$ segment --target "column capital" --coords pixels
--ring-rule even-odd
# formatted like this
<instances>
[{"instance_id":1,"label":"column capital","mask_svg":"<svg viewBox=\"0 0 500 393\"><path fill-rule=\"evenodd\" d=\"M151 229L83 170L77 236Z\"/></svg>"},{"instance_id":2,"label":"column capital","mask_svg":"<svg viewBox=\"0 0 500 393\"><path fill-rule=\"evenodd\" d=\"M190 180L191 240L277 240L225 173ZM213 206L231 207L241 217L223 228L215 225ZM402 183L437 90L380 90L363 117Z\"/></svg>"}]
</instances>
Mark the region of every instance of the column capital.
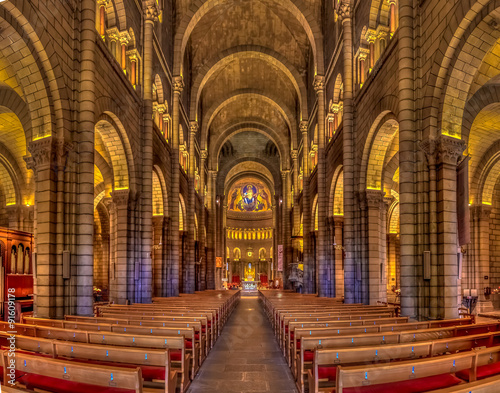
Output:
<instances>
[{"instance_id":1,"label":"column capital","mask_svg":"<svg viewBox=\"0 0 500 393\"><path fill-rule=\"evenodd\" d=\"M292 160L297 160L298 158L298 150L294 149L295 150L291 150L291 156Z\"/></svg>"},{"instance_id":2,"label":"column capital","mask_svg":"<svg viewBox=\"0 0 500 393\"><path fill-rule=\"evenodd\" d=\"M438 159L440 163L448 164L457 166L460 157L462 157L464 152L466 148L466 143L461 139L454 138L444 135L440 135L437 140L438 143L437 148Z\"/></svg>"},{"instance_id":3,"label":"column capital","mask_svg":"<svg viewBox=\"0 0 500 393\"><path fill-rule=\"evenodd\" d=\"M334 224L335 227L339 228L343 227L344 223L344 217L342 216L333 216L333 220Z\"/></svg>"},{"instance_id":4,"label":"column capital","mask_svg":"<svg viewBox=\"0 0 500 393\"><path fill-rule=\"evenodd\" d=\"M369 54L369 50L360 46L358 50L357 55L360 61L365 61L367 58Z\"/></svg>"},{"instance_id":5,"label":"column capital","mask_svg":"<svg viewBox=\"0 0 500 393\"><path fill-rule=\"evenodd\" d=\"M290 172L290 170L282 170L281 173L282 178L285 179L286 177Z\"/></svg>"},{"instance_id":6,"label":"column capital","mask_svg":"<svg viewBox=\"0 0 500 393\"><path fill-rule=\"evenodd\" d=\"M129 197L130 197L130 193L128 189L124 189L122 190L114 190L111 194L112 200L114 204L118 207L119 206L124 206L128 205Z\"/></svg>"},{"instance_id":7,"label":"column capital","mask_svg":"<svg viewBox=\"0 0 500 393\"><path fill-rule=\"evenodd\" d=\"M120 33L117 27L113 27L106 30L106 32L107 36L109 37L111 41L118 41L120 38Z\"/></svg>"},{"instance_id":8,"label":"column capital","mask_svg":"<svg viewBox=\"0 0 500 393\"><path fill-rule=\"evenodd\" d=\"M341 110L343 106L341 102L337 103L332 103L330 106L330 111L334 113L339 113Z\"/></svg>"},{"instance_id":9,"label":"column capital","mask_svg":"<svg viewBox=\"0 0 500 393\"><path fill-rule=\"evenodd\" d=\"M128 45L131 40L131 36L126 30L119 33L119 40L122 45Z\"/></svg>"},{"instance_id":10,"label":"column capital","mask_svg":"<svg viewBox=\"0 0 500 393\"><path fill-rule=\"evenodd\" d=\"M379 25L377 28L376 32L377 38L382 39L386 39L387 37L390 33L390 28L387 26Z\"/></svg>"},{"instance_id":11,"label":"column capital","mask_svg":"<svg viewBox=\"0 0 500 393\"><path fill-rule=\"evenodd\" d=\"M313 82L313 87L316 93L319 94L319 93L324 91L325 85L325 80L324 76L318 75L316 75Z\"/></svg>"},{"instance_id":12,"label":"column capital","mask_svg":"<svg viewBox=\"0 0 500 393\"><path fill-rule=\"evenodd\" d=\"M202 160L206 160L208 157L208 151L205 149L200 151L200 157Z\"/></svg>"},{"instance_id":13,"label":"column capital","mask_svg":"<svg viewBox=\"0 0 500 393\"><path fill-rule=\"evenodd\" d=\"M368 208L379 208L382 206L383 198L385 194L383 191L377 190L366 190L366 204Z\"/></svg>"},{"instance_id":14,"label":"column capital","mask_svg":"<svg viewBox=\"0 0 500 393\"><path fill-rule=\"evenodd\" d=\"M137 49L132 49L128 51L127 50L126 55L129 57L130 61L138 61L140 58L139 51L138 53Z\"/></svg>"},{"instance_id":15,"label":"column capital","mask_svg":"<svg viewBox=\"0 0 500 393\"><path fill-rule=\"evenodd\" d=\"M209 171L209 176L210 176L215 180L217 176L218 172L217 170L209 170L208 173Z\"/></svg>"},{"instance_id":16,"label":"column capital","mask_svg":"<svg viewBox=\"0 0 500 393\"><path fill-rule=\"evenodd\" d=\"M307 134L308 130L308 122L306 121L301 121L299 124L299 128L301 133L303 134Z\"/></svg>"},{"instance_id":17,"label":"column capital","mask_svg":"<svg viewBox=\"0 0 500 393\"><path fill-rule=\"evenodd\" d=\"M184 88L183 76L176 76L173 78L172 85L173 89L175 93L180 94L181 94Z\"/></svg>"},{"instance_id":18,"label":"column capital","mask_svg":"<svg viewBox=\"0 0 500 393\"><path fill-rule=\"evenodd\" d=\"M190 133L192 134L196 134L198 132L199 128L198 122L196 121L191 121L190 124Z\"/></svg>"},{"instance_id":19,"label":"column capital","mask_svg":"<svg viewBox=\"0 0 500 393\"><path fill-rule=\"evenodd\" d=\"M23 158L27 164L28 169L37 170L47 169L51 167L56 170L64 170L67 165L67 160L74 148L72 143L56 140L51 136L29 142L28 149L31 154L30 158L27 156Z\"/></svg>"},{"instance_id":20,"label":"column capital","mask_svg":"<svg viewBox=\"0 0 500 393\"><path fill-rule=\"evenodd\" d=\"M351 5L349 0L337 0L337 3L335 7L337 13L342 23L344 20L348 20L351 19L352 13L352 5Z\"/></svg>"},{"instance_id":21,"label":"column capital","mask_svg":"<svg viewBox=\"0 0 500 393\"><path fill-rule=\"evenodd\" d=\"M110 0L97 0L97 5L100 7L105 7L109 4Z\"/></svg>"},{"instance_id":22,"label":"column capital","mask_svg":"<svg viewBox=\"0 0 500 393\"><path fill-rule=\"evenodd\" d=\"M373 29L367 29L365 36L366 41L369 43L375 43L375 42L377 38L377 32Z\"/></svg>"},{"instance_id":23,"label":"column capital","mask_svg":"<svg viewBox=\"0 0 500 393\"><path fill-rule=\"evenodd\" d=\"M143 13L145 21L149 21L153 22L158 21L158 17L160 13L160 11L157 2L154 0L143 0Z\"/></svg>"},{"instance_id":24,"label":"column capital","mask_svg":"<svg viewBox=\"0 0 500 393\"><path fill-rule=\"evenodd\" d=\"M492 210L492 206L490 205L474 205L470 207L471 211L472 214L476 217L482 220L489 220Z\"/></svg>"}]
</instances>

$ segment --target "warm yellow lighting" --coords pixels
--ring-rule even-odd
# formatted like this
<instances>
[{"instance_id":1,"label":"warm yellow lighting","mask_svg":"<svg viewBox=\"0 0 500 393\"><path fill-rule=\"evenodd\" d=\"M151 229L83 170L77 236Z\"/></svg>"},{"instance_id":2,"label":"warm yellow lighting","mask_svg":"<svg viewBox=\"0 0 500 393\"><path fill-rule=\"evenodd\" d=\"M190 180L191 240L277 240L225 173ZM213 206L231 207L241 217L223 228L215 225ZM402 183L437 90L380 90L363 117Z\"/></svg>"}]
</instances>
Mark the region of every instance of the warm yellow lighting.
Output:
<instances>
[{"instance_id":1,"label":"warm yellow lighting","mask_svg":"<svg viewBox=\"0 0 500 393\"><path fill-rule=\"evenodd\" d=\"M16 205L15 201L14 203L6 203L6 206L11 206Z\"/></svg>"},{"instance_id":2,"label":"warm yellow lighting","mask_svg":"<svg viewBox=\"0 0 500 393\"><path fill-rule=\"evenodd\" d=\"M482 202L483 205L486 205L491 206L493 204L490 202Z\"/></svg>"},{"instance_id":3,"label":"warm yellow lighting","mask_svg":"<svg viewBox=\"0 0 500 393\"><path fill-rule=\"evenodd\" d=\"M122 190L128 190L128 187L119 187L115 188L115 191Z\"/></svg>"},{"instance_id":4,"label":"warm yellow lighting","mask_svg":"<svg viewBox=\"0 0 500 393\"><path fill-rule=\"evenodd\" d=\"M46 135L39 135L33 138L33 141L35 141L50 137L52 135L50 134Z\"/></svg>"},{"instance_id":5,"label":"warm yellow lighting","mask_svg":"<svg viewBox=\"0 0 500 393\"><path fill-rule=\"evenodd\" d=\"M374 187L370 186L366 188L368 189L366 190L374 190L381 191L381 187Z\"/></svg>"}]
</instances>

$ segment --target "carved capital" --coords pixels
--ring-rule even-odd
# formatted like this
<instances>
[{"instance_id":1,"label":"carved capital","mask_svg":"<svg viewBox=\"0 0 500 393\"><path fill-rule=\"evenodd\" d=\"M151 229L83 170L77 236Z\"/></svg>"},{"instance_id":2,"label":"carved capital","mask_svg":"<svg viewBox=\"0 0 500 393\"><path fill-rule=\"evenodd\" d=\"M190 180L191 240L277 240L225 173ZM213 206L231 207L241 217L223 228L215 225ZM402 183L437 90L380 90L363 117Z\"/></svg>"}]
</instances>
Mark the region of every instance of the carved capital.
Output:
<instances>
[{"instance_id":1,"label":"carved capital","mask_svg":"<svg viewBox=\"0 0 500 393\"><path fill-rule=\"evenodd\" d=\"M478 218L480 220L489 220L492 210L492 206L488 205L474 205L476 206L471 206L471 211L474 217Z\"/></svg>"},{"instance_id":2,"label":"carved capital","mask_svg":"<svg viewBox=\"0 0 500 393\"><path fill-rule=\"evenodd\" d=\"M119 28L113 27L106 30L106 34L107 34L111 41L118 41L120 37L120 33L118 29Z\"/></svg>"},{"instance_id":3,"label":"carved capital","mask_svg":"<svg viewBox=\"0 0 500 393\"><path fill-rule=\"evenodd\" d=\"M385 193L383 191L377 190L367 190L366 193L366 204L368 208L381 208Z\"/></svg>"},{"instance_id":4,"label":"carved capital","mask_svg":"<svg viewBox=\"0 0 500 393\"><path fill-rule=\"evenodd\" d=\"M390 33L390 29L388 26L380 25L377 27L376 34L377 38L379 39L383 39L385 40Z\"/></svg>"},{"instance_id":5,"label":"carved capital","mask_svg":"<svg viewBox=\"0 0 500 393\"><path fill-rule=\"evenodd\" d=\"M157 2L154 0L144 0L143 3L143 12L144 18L146 21L150 21L154 22L158 20L158 18L160 11Z\"/></svg>"},{"instance_id":6,"label":"carved capital","mask_svg":"<svg viewBox=\"0 0 500 393\"><path fill-rule=\"evenodd\" d=\"M202 160L206 160L208 157L208 152L205 148L205 150L201 150L200 153L200 157Z\"/></svg>"},{"instance_id":7,"label":"carved capital","mask_svg":"<svg viewBox=\"0 0 500 393\"><path fill-rule=\"evenodd\" d=\"M172 87L175 93L180 94L181 94L184 88L183 76L177 76L173 78Z\"/></svg>"},{"instance_id":8,"label":"carved capital","mask_svg":"<svg viewBox=\"0 0 500 393\"><path fill-rule=\"evenodd\" d=\"M343 106L341 102L337 103L332 103L330 107L330 111L335 114L335 113L339 113L342 110Z\"/></svg>"},{"instance_id":9,"label":"carved capital","mask_svg":"<svg viewBox=\"0 0 500 393\"><path fill-rule=\"evenodd\" d=\"M306 121L301 121L299 125L300 132L303 134L307 134L308 130L308 122Z\"/></svg>"},{"instance_id":10,"label":"carved capital","mask_svg":"<svg viewBox=\"0 0 500 393\"><path fill-rule=\"evenodd\" d=\"M191 121L190 124L190 133L192 134L196 134L198 132L199 128L198 122L196 121Z\"/></svg>"},{"instance_id":11,"label":"carved capital","mask_svg":"<svg viewBox=\"0 0 500 393\"><path fill-rule=\"evenodd\" d=\"M366 33L365 38L368 43L375 43L375 42L377 38L377 33L375 30L371 29L367 29Z\"/></svg>"},{"instance_id":12,"label":"carved capital","mask_svg":"<svg viewBox=\"0 0 500 393\"><path fill-rule=\"evenodd\" d=\"M463 140L455 138L450 137L445 135L440 135L437 140L437 156L439 164L447 164L455 166L458 164L459 158L461 158L466 148L466 144Z\"/></svg>"},{"instance_id":13,"label":"carved capital","mask_svg":"<svg viewBox=\"0 0 500 393\"><path fill-rule=\"evenodd\" d=\"M135 62L136 62L139 60L140 56L138 51L136 50L138 49L131 49L133 50L126 51L126 55L129 57L130 61Z\"/></svg>"},{"instance_id":14,"label":"carved capital","mask_svg":"<svg viewBox=\"0 0 500 393\"><path fill-rule=\"evenodd\" d=\"M365 48L360 47L358 51L358 57L360 61L365 61L367 59L369 52L369 50Z\"/></svg>"},{"instance_id":15,"label":"carved capital","mask_svg":"<svg viewBox=\"0 0 500 393\"><path fill-rule=\"evenodd\" d=\"M292 160L297 160L298 158L298 151L295 149L291 151L291 156Z\"/></svg>"},{"instance_id":16,"label":"carved capital","mask_svg":"<svg viewBox=\"0 0 500 393\"><path fill-rule=\"evenodd\" d=\"M125 190L114 190L111 194L113 202L117 207L126 207L128 204L130 196L130 193L128 189L123 189Z\"/></svg>"},{"instance_id":17,"label":"carved capital","mask_svg":"<svg viewBox=\"0 0 500 393\"><path fill-rule=\"evenodd\" d=\"M124 32L120 32L119 39L120 43L123 45L128 45L131 40L130 34L126 31L122 31Z\"/></svg>"},{"instance_id":18,"label":"carved capital","mask_svg":"<svg viewBox=\"0 0 500 393\"><path fill-rule=\"evenodd\" d=\"M281 173L282 178L285 179L286 179L286 178L290 172L289 170L282 170Z\"/></svg>"},{"instance_id":19,"label":"carved capital","mask_svg":"<svg viewBox=\"0 0 500 393\"><path fill-rule=\"evenodd\" d=\"M57 141L50 137L39 139L29 143L28 149L32 156L24 158L27 164L28 169L31 169L35 171L51 168L55 170L64 170L67 166L69 154L73 151L73 144L62 141Z\"/></svg>"},{"instance_id":20,"label":"carved capital","mask_svg":"<svg viewBox=\"0 0 500 393\"><path fill-rule=\"evenodd\" d=\"M351 18L352 14L352 7L349 0L338 0L338 1L335 7L337 13L341 21L347 20Z\"/></svg>"},{"instance_id":21,"label":"carved capital","mask_svg":"<svg viewBox=\"0 0 500 393\"><path fill-rule=\"evenodd\" d=\"M325 80L324 76L316 75L313 82L313 87L317 94L324 91L325 85Z\"/></svg>"},{"instance_id":22,"label":"carved capital","mask_svg":"<svg viewBox=\"0 0 500 393\"><path fill-rule=\"evenodd\" d=\"M436 146L436 140L434 139L427 139L421 142L420 141L419 146L421 149L426 155L429 165L436 165L436 161L437 157L436 152L437 151Z\"/></svg>"},{"instance_id":23,"label":"carved capital","mask_svg":"<svg viewBox=\"0 0 500 393\"><path fill-rule=\"evenodd\" d=\"M99 7L107 7L110 1L111 0L97 0L97 3Z\"/></svg>"}]
</instances>

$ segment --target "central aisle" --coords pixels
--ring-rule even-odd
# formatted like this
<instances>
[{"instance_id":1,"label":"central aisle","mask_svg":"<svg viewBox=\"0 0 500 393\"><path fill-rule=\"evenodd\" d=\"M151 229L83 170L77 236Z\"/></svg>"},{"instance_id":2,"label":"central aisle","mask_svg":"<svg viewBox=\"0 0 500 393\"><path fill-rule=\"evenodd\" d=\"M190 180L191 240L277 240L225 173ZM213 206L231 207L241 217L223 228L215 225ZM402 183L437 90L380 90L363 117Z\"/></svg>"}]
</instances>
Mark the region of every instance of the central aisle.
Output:
<instances>
[{"instance_id":1,"label":"central aisle","mask_svg":"<svg viewBox=\"0 0 500 393\"><path fill-rule=\"evenodd\" d=\"M276 341L270 324L257 297L241 297L241 300L223 329L221 335L202 366L198 374L188 390L188 393L232 393L255 392L296 393L294 380Z\"/></svg>"}]
</instances>

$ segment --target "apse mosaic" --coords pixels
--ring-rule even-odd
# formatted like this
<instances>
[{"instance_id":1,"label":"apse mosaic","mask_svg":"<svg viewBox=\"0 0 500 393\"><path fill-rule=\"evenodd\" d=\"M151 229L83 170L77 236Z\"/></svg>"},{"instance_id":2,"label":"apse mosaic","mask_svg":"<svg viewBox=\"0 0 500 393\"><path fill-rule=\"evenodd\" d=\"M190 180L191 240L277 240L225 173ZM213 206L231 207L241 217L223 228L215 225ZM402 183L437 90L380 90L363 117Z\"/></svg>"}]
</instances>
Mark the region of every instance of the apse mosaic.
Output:
<instances>
[{"instance_id":1,"label":"apse mosaic","mask_svg":"<svg viewBox=\"0 0 500 393\"><path fill-rule=\"evenodd\" d=\"M270 210L272 205L271 200L271 195L268 188L261 183L253 180L238 181L232 188L229 194L228 202L228 210L239 212L262 212Z\"/></svg>"}]
</instances>

